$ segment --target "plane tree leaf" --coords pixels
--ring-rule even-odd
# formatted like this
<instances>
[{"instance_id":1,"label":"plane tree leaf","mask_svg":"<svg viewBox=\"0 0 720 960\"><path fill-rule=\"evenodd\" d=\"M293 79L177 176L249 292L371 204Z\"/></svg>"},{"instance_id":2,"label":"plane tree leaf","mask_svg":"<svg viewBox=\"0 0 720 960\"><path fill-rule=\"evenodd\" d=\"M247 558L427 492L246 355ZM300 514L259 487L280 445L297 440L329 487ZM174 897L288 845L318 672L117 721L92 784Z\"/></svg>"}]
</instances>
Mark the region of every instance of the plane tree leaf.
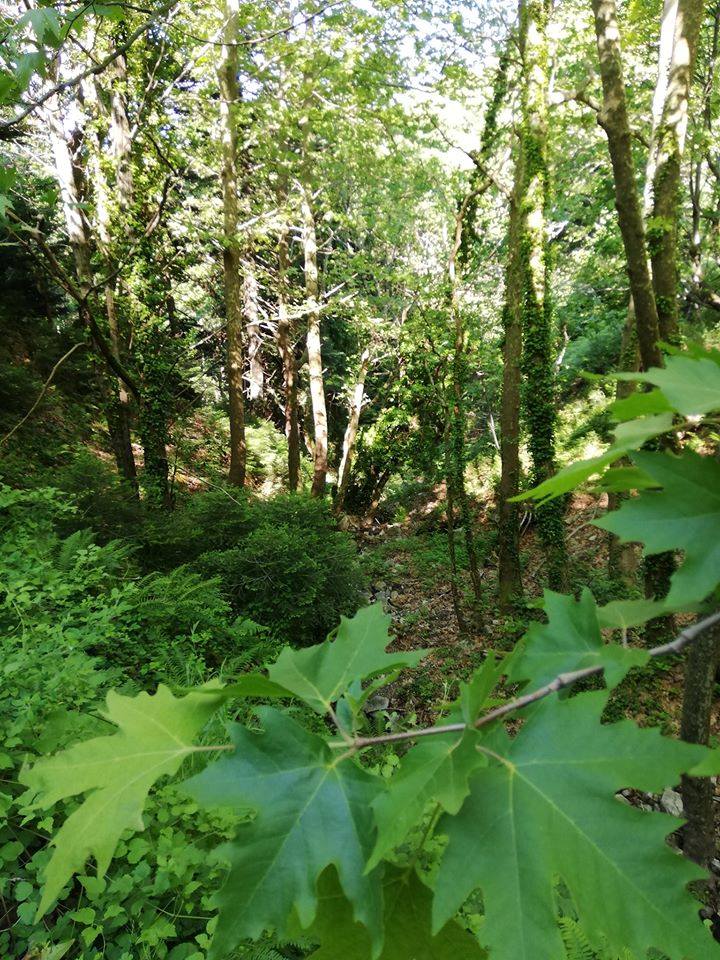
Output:
<instances>
[{"instance_id":1,"label":"plane tree leaf","mask_svg":"<svg viewBox=\"0 0 720 960\"><path fill-rule=\"evenodd\" d=\"M301 698L319 713L326 713L355 681L394 671L401 667L411 667L417 665L427 651L405 651L385 652L391 640L388 629L391 618L383 612L381 605L374 604L359 610L353 618L342 617L335 638L302 650L284 648L277 660L268 670L270 680Z\"/></svg>"},{"instance_id":2,"label":"plane tree leaf","mask_svg":"<svg viewBox=\"0 0 720 960\"><path fill-rule=\"evenodd\" d=\"M340 762L323 738L304 729L290 717L268 706L257 710L264 730L256 733L236 724L230 728L234 752L207 766L204 771L184 784L187 791L205 806L231 806L256 809L256 819L241 825L233 842L220 848L218 854L231 863L227 880L218 895L219 917L210 957L221 957L245 938L256 939L264 930L273 929L283 936L293 909L304 927L313 922L317 906L316 879L331 863L336 866L344 893L353 906L354 919L368 927L376 951L381 943L381 891L378 871L366 876L364 869L375 839L371 805L383 783L348 759Z\"/></svg>"},{"instance_id":3,"label":"plane tree leaf","mask_svg":"<svg viewBox=\"0 0 720 960\"><path fill-rule=\"evenodd\" d=\"M439 869L433 911L433 929L440 929L476 887L482 889L486 915L482 938L494 960L564 960L565 954L555 914L554 891L558 878L565 884L574 902L583 929L596 949L605 942L614 950L630 949L640 958L653 946L673 960L709 960L720 955L720 949L697 919L697 904L685 887L703 872L671 851L664 838L682 822L665 814L646 813L619 802L614 794L624 786L659 792L701 761L707 750L661 737L656 730L641 729L628 721L606 726L600 722L608 694L593 691L566 700L547 698L536 705L514 740L499 726L488 733L484 746L489 753L489 765L474 772L470 793L457 817L445 816L438 827L449 838Z\"/></svg>"},{"instance_id":4,"label":"plane tree leaf","mask_svg":"<svg viewBox=\"0 0 720 960\"><path fill-rule=\"evenodd\" d=\"M615 379L637 381L650 383L659 388L671 407L684 416L694 416L701 415L720 409L720 366L710 358L676 355L668 358L664 368L652 368L646 372L620 373L613 375Z\"/></svg>"},{"instance_id":5,"label":"plane tree leaf","mask_svg":"<svg viewBox=\"0 0 720 960\"><path fill-rule=\"evenodd\" d=\"M532 499L544 502L571 491L592 478L604 472L606 468L626 455L630 451L640 447L649 440L672 429L674 416L669 411L642 417L618 424L614 431L615 441L605 452L593 458L575 462L561 469L551 477L532 489L524 492L513 499L518 500Z\"/></svg>"},{"instance_id":6,"label":"plane tree leaf","mask_svg":"<svg viewBox=\"0 0 720 960\"><path fill-rule=\"evenodd\" d=\"M597 526L616 534L622 542L638 541L643 544L645 555L674 550L682 550L685 554L683 562L673 575L670 590L666 599L667 605L694 603L707 597L715 588L720 580L720 464L711 458L701 456L690 450L685 450L680 456L664 453L636 452L632 460L663 489L655 491L645 490L622 504L620 509L595 522Z\"/></svg>"},{"instance_id":7,"label":"plane tree leaf","mask_svg":"<svg viewBox=\"0 0 720 960\"><path fill-rule=\"evenodd\" d=\"M376 796L373 805L378 831L377 841L367 867L372 870L388 853L401 844L413 826L419 822L428 803L435 801L447 812L457 813L469 791L468 777L478 767L487 763L487 758L477 749L480 739L479 733L471 728L460 732L424 737L405 754L386 791ZM449 721L474 722L503 672L503 661L491 653L469 682L461 684L460 695L448 718L441 720L440 725Z\"/></svg>"},{"instance_id":8,"label":"plane tree leaf","mask_svg":"<svg viewBox=\"0 0 720 960\"><path fill-rule=\"evenodd\" d=\"M431 932L432 893L412 869L404 870L388 864L383 880L384 918L386 934L382 950L377 960L483 960L487 955L473 935L451 919L434 937ZM334 871L326 870L321 877L318 888L319 905L316 919L309 931L303 931L303 935L319 941L320 946L309 955L308 960L371 960L372 945L366 929L353 920L352 908L343 893Z\"/></svg>"},{"instance_id":9,"label":"plane tree leaf","mask_svg":"<svg viewBox=\"0 0 720 960\"><path fill-rule=\"evenodd\" d=\"M46 808L61 799L85 793L87 797L66 820L52 839L53 853L45 871L45 882L37 916L42 918L73 874L82 871L90 855L95 858L99 876L105 873L122 834L126 829L143 830L142 811L150 788L161 777L175 774L185 758L196 750L192 742L220 703L210 687L178 699L162 684L154 695L143 692L134 697L125 697L113 691L108 692L106 718L120 728L116 733L79 743L22 771L20 778L38 805Z\"/></svg>"},{"instance_id":10,"label":"plane tree leaf","mask_svg":"<svg viewBox=\"0 0 720 960\"><path fill-rule=\"evenodd\" d=\"M589 667L602 666L607 687L615 687L631 668L647 663L649 651L603 642L598 608L590 591L586 587L582 592L580 599L546 590L544 594L544 609L548 619L548 624L533 623L524 636L520 652L511 663L509 677L514 682L529 680L528 691L542 687L560 674Z\"/></svg>"}]
</instances>

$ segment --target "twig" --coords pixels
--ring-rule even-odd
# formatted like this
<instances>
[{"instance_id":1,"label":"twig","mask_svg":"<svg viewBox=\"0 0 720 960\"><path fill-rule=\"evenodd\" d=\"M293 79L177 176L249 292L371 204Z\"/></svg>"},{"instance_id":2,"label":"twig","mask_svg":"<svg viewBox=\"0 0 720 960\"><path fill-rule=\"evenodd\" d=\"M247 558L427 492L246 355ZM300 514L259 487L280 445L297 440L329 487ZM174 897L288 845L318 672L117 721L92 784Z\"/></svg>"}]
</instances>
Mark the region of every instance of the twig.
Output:
<instances>
[{"instance_id":1,"label":"twig","mask_svg":"<svg viewBox=\"0 0 720 960\"><path fill-rule=\"evenodd\" d=\"M154 16L139 27L131 34L126 42L114 48L112 52L100 62L77 75L52 87L31 103L23 110L7 121L0 122L0 131L9 129L19 123L54 96L63 91L77 85L90 76L100 74L112 63L130 49L133 43L149 30L157 19L170 11L178 0L173 0L158 9Z\"/></svg>"},{"instance_id":2,"label":"twig","mask_svg":"<svg viewBox=\"0 0 720 960\"><path fill-rule=\"evenodd\" d=\"M0 446L4 445L24 424L30 417L41 402L47 391L57 371L60 367L76 350L85 345L81 342L76 344L59 359L53 367L48 378L44 383L37 398L25 416L6 434L0 440Z\"/></svg>"},{"instance_id":3,"label":"twig","mask_svg":"<svg viewBox=\"0 0 720 960\"><path fill-rule=\"evenodd\" d=\"M535 691L508 702L490 711L476 720L474 724L456 723L371 737L356 738L352 743L355 750L382 743L412 740L422 737L450 733L461 732L469 728L480 728L515 711L528 706L585 678L603 673L604 668L601 664L557 675L552 681ZM656 658L678 653L707 630L720 622L720 610L685 629L674 640L649 650L649 657ZM333 747L348 747L343 740L329 744Z\"/></svg>"}]
</instances>

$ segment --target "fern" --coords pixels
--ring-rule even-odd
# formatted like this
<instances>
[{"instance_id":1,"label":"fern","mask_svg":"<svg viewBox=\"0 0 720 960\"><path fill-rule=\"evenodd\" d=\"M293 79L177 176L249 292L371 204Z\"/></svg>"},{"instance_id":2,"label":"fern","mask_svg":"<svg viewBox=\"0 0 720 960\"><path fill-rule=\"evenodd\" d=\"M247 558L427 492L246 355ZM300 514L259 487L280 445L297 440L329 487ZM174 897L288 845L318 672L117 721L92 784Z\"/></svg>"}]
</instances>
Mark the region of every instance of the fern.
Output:
<instances>
[{"instance_id":1,"label":"fern","mask_svg":"<svg viewBox=\"0 0 720 960\"><path fill-rule=\"evenodd\" d=\"M593 950L578 921L568 916L562 916L558 921L564 946L566 952L567 960L636 960L635 956L628 950L623 950L620 954L607 948L603 948L598 953Z\"/></svg>"},{"instance_id":2,"label":"fern","mask_svg":"<svg viewBox=\"0 0 720 960\"><path fill-rule=\"evenodd\" d=\"M578 922L570 917L565 916L558 919L562 938L568 960L598 960L597 956L590 945Z\"/></svg>"}]
</instances>

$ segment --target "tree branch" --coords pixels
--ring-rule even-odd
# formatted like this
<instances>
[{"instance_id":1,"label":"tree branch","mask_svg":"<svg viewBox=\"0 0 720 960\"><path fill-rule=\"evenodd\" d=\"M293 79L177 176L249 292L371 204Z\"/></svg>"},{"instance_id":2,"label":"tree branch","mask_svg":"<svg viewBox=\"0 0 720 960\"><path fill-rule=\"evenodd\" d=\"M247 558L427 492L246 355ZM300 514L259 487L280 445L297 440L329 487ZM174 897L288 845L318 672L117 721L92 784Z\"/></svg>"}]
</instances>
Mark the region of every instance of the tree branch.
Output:
<instances>
[{"instance_id":1,"label":"tree branch","mask_svg":"<svg viewBox=\"0 0 720 960\"><path fill-rule=\"evenodd\" d=\"M23 110L7 121L0 122L0 133L18 124L54 96L63 91L79 84L88 77L102 73L109 65L129 50L135 41L147 32L158 18L169 12L178 0L172 0L172 2L164 4L152 17L134 31L124 43L115 47L111 53L101 61L77 75L52 87L31 103Z\"/></svg>"},{"instance_id":2,"label":"tree branch","mask_svg":"<svg viewBox=\"0 0 720 960\"><path fill-rule=\"evenodd\" d=\"M37 398L31 407L22 419L6 434L0 440L0 447L7 443L12 436L22 427L42 401L57 371L64 362L77 350L85 344L77 342L73 347L64 354L54 365Z\"/></svg>"},{"instance_id":3,"label":"tree branch","mask_svg":"<svg viewBox=\"0 0 720 960\"><path fill-rule=\"evenodd\" d=\"M552 681L535 691L524 695L506 703L490 711L476 720L474 724L456 723L441 725L417 730L386 734L375 737L361 737L353 739L352 746L356 750L382 743L406 741L423 737L464 731L470 727L478 729L517 710L524 708L574 684L579 680L603 673L604 668L601 664L558 675ZM720 610L687 628L673 640L650 650L649 655L652 659L680 652L707 630L720 622ZM339 741L329 744L335 748L340 747L347 748L348 744L344 741Z\"/></svg>"}]
</instances>

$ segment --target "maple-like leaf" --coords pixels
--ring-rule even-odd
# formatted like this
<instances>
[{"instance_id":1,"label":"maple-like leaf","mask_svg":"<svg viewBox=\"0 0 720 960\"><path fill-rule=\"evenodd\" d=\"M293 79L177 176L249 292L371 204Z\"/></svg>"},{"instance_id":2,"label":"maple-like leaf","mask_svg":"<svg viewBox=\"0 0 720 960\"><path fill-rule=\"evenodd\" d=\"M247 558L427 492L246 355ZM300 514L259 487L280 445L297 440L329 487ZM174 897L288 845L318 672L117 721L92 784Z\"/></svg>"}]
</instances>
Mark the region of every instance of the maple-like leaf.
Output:
<instances>
[{"instance_id":1,"label":"maple-like leaf","mask_svg":"<svg viewBox=\"0 0 720 960\"><path fill-rule=\"evenodd\" d=\"M501 727L489 732L485 743L490 763L473 774L470 794L457 817L445 816L438 827L450 838L437 877L433 916L435 930L453 916L474 888L482 888L486 918L482 936L494 960L566 960L555 915L554 888L559 877L573 898L584 931L596 948L605 942L614 950L631 949L641 958L651 946L659 949L672 960L705 960L720 956L720 949L697 919L697 904L685 888L689 882L703 875L699 868L671 851L664 838L682 822L665 814L648 814L620 803L614 794L629 785L647 791L660 791L707 755L705 749L661 737L657 730L641 729L628 721L606 726L600 723L608 693L595 691L564 700L546 698L534 707L514 740Z\"/></svg>"},{"instance_id":2,"label":"maple-like leaf","mask_svg":"<svg viewBox=\"0 0 720 960\"><path fill-rule=\"evenodd\" d=\"M432 892L419 878L414 869L402 869L388 864L383 880L385 938L382 950L377 960L483 960L487 955L473 935L451 919L434 937L431 931ZM309 954L308 960L372 960L372 946L367 930L353 920L352 908L343 893L334 870L327 870L322 874L318 887L319 902L317 917L309 931L303 931L303 935L320 942L320 947Z\"/></svg>"},{"instance_id":3,"label":"maple-like leaf","mask_svg":"<svg viewBox=\"0 0 720 960\"><path fill-rule=\"evenodd\" d=\"M540 502L545 502L570 491L603 472L613 463L625 456L629 451L639 448L648 440L667 432L673 427L673 413L660 413L621 423L614 429L615 441L606 451L595 457L569 464L537 486L516 496L513 500L520 501L531 498Z\"/></svg>"},{"instance_id":4,"label":"maple-like leaf","mask_svg":"<svg viewBox=\"0 0 720 960\"><path fill-rule=\"evenodd\" d=\"M683 562L673 575L666 602L668 606L693 603L707 597L720 581L720 463L709 457L702 457L689 449L680 454L639 452L633 455L633 461L663 489L655 491L641 491L638 496L625 501L619 509L596 521L595 525L616 534L622 542L642 542L645 555L681 549L686 553ZM717 365L707 361L720 372Z\"/></svg>"},{"instance_id":5,"label":"maple-like leaf","mask_svg":"<svg viewBox=\"0 0 720 960\"><path fill-rule=\"evenodd\" d=\"M383 612L381 605L373 604L358 611L353 618L342 617L335 638L302 650L296 650L286 647L268 671L270 680L301 698L319 713L326 713L354 682L404 667L416 666L427 651L399 651L387 653L385 649L391 640L388 630L391 618Z\"/></svg>"},{"instance_id":6,"label":"maple-like leaf","mask_svg":"<svg viewBox=\"0 0 720 960\"><path fill-rule=\"evenodd\" d=\"M235 841L220 848L219 854L230 861L229 875L217 898L220 912L210 957L221 957L242 939L255 939L267 928L283 934L294 908L303 927L313 922L317 904L317 878L330 863L336 865L343 891L354 907L354 918L366 926L377 949L381 942L381 891L378 871L369 876L363 872L375 838L371 806L382 782L347 759L341 762L322 738L304 729L288 716L268 707L257 709L264 731L255 733L235 724L230 728L235 751L212 764L183 786L203 805L251 807L258 812L254 820L240 826Z\"/></svg>"},{"instance_id":7,"label":"maple-like leaf","mask_svg":"<svg viewBox=\"0 0 720 960\"><path fill-rule=\"evenodd\" d=\"M522 647L511 663L509 677L511 681L530 680L529 691L543 686L560 674L590 667L602 666L607 687L615 687L631 668L647 663L649 651L603 642L600 628L599 611L591 592L586 587L577 601L571 596L546 590L544 594L544 609L548 617L548 624L532 623L522 641Z\"/></svg>"},{"instance_id":8,"label":"maple-like leaf","mask_svg":"<svg viewBox=\"0 0 720 960\"><path fill-rule=\"evenodd\" d=\"M678 355L667 358L665 368L653 368L643 373L622 373L613 375L615 379L630 380L650 383L659 388L672 408L685 416L700 415L720 409L720 365L709 358Z\"/></svg>"},{"instance_id":9,"label":"maple-like leaf","mask_svg":"<svg viewBox=\"0 0 720 960\"><path fill-rule=\"evenodd\" d=\"M373 803L378 830L377 841L367 868L372 869L392 850L401 844L412 827L419 822L428 803L435 800L448 813L457 813L469 791L468 779L474 770L487 763L487 758L476 748L481 741L478 732L470 728L456 733L429 736L421 740L406 753L385 792L379 794ZM468 683L461 684L460 695L449 717L439 723L464 720L468 725L473 723L503 671L503 660L497 661L492 652Z\"/></svg>"},{"instance_id":10,"label":"maple-like leaf","mask_svg":"<svg viewBox=\"0 0 720 960\"><path fill-rule=\"evenodd\" d=\"M221 700L208 689L178 699L162 684L154 695L143 692L134 697L126 697L110 691L107 696L106 718L120 728L115 734L82 742L23 771L20 778L33 794L38 805L48 807L61 799L87 792L87 798L67 819L53 838L53 854L45 870L43 893L36 917L42 917L73 874L82 871L88 858L94 855L99 876L106 871L122 833L127 829L143 830L142 812L149 790L159 778L176 773L185 758L196 750L193 741Z\"/></svg>"}]
</instances>

